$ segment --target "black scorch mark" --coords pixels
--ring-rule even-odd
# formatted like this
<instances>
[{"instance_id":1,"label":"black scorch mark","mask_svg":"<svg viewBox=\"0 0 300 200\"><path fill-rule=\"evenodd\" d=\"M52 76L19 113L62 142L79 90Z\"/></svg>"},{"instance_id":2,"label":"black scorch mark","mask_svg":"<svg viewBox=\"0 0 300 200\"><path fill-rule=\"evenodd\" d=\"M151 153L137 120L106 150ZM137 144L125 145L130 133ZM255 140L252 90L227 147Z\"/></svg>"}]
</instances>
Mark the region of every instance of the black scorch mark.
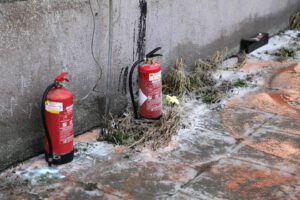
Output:
<instances>
[{"instance_id":1,"label":"black scorch mark","mask_svg":"<svg viewBox=\"0 0 300 200\"><path fill-rule=\"evenodd\" d=\"M147 8L147 4L146 0L139 0L140 15L139 22L138 31L137 48L136 53L138 57L138 59L142 59L145 55L145 44L146 38L145 40L146 34L146 26Z\"/></svg>"},{"instance_id":2,"label":"black scorch mark","mask_svg":"<svg viewBox=\"0 0 300 200\"><path fill-rule=\"evenodd\" d=\"M118 92L122 91L121 90L121 82L124 69L124 66L121 70L120 75L119 73L118 87Z\"/></svg>"},{"instance_id":3,"label":"black scorch mark","mask_svg":"<svg viewBox=\"0 0 300 200\"><path fill-rule=\"evenodd\" d=\"M136 28L134 28L133 37L133 58L132 62L136 61L135 60L135 46L136 32ZM135 26L134 25L134 27L135 27Z\"/></svg>"},{"instance_id":4,"label":"black scorch mark","mask_svg":"<svg viewBox=\"0 0 300 200\"><path fill-rule=\"evenodd\" d=\"M129 67L127 66L124 71L123 80L123 86L122 90L124 95L128 94L127 93L127 81L128 77Z\"/></svg>"},{"instance_id":5,"label":"black scorch mark","mask_svg":"<svg viewBox=\"0 0 300 200\"><path fill-rule=\"evenodd\" d=\"M128 77L129 67L127 66L128 67L123 67L121 70L119 77L118 88L118 92L120 92L125 95L127 94L127 81Z\"/></svg>"}]
</instances>

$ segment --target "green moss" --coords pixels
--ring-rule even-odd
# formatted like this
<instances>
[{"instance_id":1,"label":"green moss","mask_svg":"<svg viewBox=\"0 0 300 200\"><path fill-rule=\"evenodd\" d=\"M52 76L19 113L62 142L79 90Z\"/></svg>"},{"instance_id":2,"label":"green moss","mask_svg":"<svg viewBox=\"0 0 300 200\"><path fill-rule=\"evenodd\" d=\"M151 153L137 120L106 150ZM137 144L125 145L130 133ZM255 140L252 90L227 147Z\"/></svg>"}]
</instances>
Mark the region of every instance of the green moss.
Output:
<instances>
[{"instance_id":1,"label":"green moss","mask_svg":"<svg viewBox=\"0 0 300 200\"><path fill-rule=\"evenodd\" d=\"M134 156L131 154L124 154L123 158L130 159Z\"/></svg>"},{"instance_id":2,"label":"green moss","mask_svg":"<svg viewBox=\"0 0 300 200\"><path fill-rule=\"evenodd\" d=\"M216 97L218 96L213 95L215 96L203 96L202 98L202 102L207 104L211 104L216 102L218 98Z\"/></svg>"},{"instance_id":3,"label":"green moss","mask_svg":"<svg viewBox=\"0 0 300 200\"><path fill-rule=\"evenodd\" d=\"M234 83L234 86L237 87L247 87L248 86L246 80L238 78Z\"/></svg>"},{"instance_id":4,"label":"green moss","mask_svg":"<svg viewBox=\"0 0 300 200\"><path fill-rule=\"evenodd\" d=\"M98 138L98 141L105 141L109 143L120 145L124 145L127 144L127 140L129 139L129 134L125 133L121 132L123 131L118 130L114 130L113 134L109 134L104 137Z\"/></svg>"},{"instance_id":5,"label":"green moss","mask_svg":"<svg viewBox=\"0 0 300 200\"><path fill-rule=\"evenodd\" d=\"M283 62L287 60L287 57L281 56L279 57L277 57L276 60L278 62Z\"/></svg>"}]
</instances>

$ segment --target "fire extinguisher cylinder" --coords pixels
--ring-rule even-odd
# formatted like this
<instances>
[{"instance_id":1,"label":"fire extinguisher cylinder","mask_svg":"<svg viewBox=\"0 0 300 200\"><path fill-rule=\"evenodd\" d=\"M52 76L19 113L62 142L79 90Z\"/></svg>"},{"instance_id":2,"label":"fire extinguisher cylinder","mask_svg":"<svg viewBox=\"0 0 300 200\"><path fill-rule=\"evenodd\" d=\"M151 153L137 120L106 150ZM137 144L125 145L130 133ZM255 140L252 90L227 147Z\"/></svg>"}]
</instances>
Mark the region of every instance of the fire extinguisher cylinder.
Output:
<instances>
[{"instance_id":1,"label":"fire extinguisher cylinder","mask_svg":"<svg viewBox=\"0 0 300 200\"><path fill-rule=\"evenodd\" d=\"M153 50L146 55L144 59L140 59L133 64L130 70L129 77L129 87L132 104L135 118L137 119L141 118L154 119L159 119L162 115L162 100L161 98L162 94L161 89L162 91L161 74L161 67L159 63L153 63L152 58L163 55L155 53L161 49L161 46ZM135 69L139 64L139 103L141 114L139 118L138 112L138 108L135 102L134 97L132 83L132 79L133 73Z\"/></svg>"},{"instance_id":2,"label":"fire extinguisher cylinder","mask_svg":"<svg viewBox=\"0 0 300 200\"><path fill-rule=\"evenodd\" d=\"M63 87L61 83L64 81L70 81L63 77L69 73L65 72L58 76L53 83L48 86L43 95L42 102L42 118L45 131L45 157L50 167L53 164L57 165L66 163L72 161L74 153L73 150L73 96L72 92Z\"/></svg>"}]
</instances>

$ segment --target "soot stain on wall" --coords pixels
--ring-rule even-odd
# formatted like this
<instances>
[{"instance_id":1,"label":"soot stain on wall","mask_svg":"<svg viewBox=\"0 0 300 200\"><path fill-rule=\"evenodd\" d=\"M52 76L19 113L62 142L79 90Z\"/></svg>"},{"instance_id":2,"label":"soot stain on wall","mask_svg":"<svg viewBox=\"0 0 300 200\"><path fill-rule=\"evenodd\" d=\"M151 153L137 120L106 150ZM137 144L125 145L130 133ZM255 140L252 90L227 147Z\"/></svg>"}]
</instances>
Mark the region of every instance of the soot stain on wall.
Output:
<instances>
[{"instance_id":1,"label":"soot stain on wall","mask_svg":"<svg viewBox=\"0 0 300 200\"><path fill-rule=\"evenodd\" d=\"M132 62L136 61L135 60L135 49L136 35L136 29L134 25L133 39L133 56L132 54L133 59Z\"/></svg>"},{"instance_id":2,"label":"soot stain on wall","mask_svg":"<svg viewBox=\"0 0 300 200\"><path fill-rule=\"evenodd\" d=\"M146 38L145 40L146 34L146 27L147 9L147 4L146 0L140 0L139 2L140 14L138 30L137 48L136 53L138 55L138 59L142 59L145 55L145 46Z\"/></svg>"},{"instance_id":3,"label":"soot stain on wall","mask_svg":"<svg viewBox=\"0 0 300 200\"><path fill-rule=\"evenodd\" d=\"M127 91L127 81L129 69L129 67L127 66L124 71L123 80L123 86L122 90L124 95L126 95Z\"/></svg>"},{"instance_id":4,"label":"soot stain on wall","mask_svg":"<svg viewBox=\"0 0 300 200\"><path fill-rule=\"evenodd\" d=\"M118 90L118 92L122 93L124 95L128 94L127 93L127 81L128 77L129 67L127 66L128 67L123 67L121 70L119 77Z\"/></svg>"},{"instance_id":5,"label":"soot stain on wall","mask_svg":"<svg viewBox=\"0 0 300 200\"><path fill-rule=\"evenodd\" d=\"M145 54L146 30L146 26L147 8L147 4L146 0L139 0L139 4L140 14L138 27L137 40L136 39L136 30L134 27L133 36L133 63L135 60L135 55L137 55L138 59L140 59L144 58ZM127 94L127 81L128 77L129 67L122 67L119 77L118 91L125 95ZM137 41L137 47L135 51L135 44ZM137 84L138 82L138 76L136 82Z\"/></svg>"},{"instance_id":6,"label":"soot stain on wall","mask_svg":"<svg viewBox=\"0 0 300 200\"><path fill-rule=\"evenodd\" d=\"M29 1L27 0L0 0L0 3L10 3L18 1Z\"/></svg>"},{"instance_id":7,"label":"soot stain on wall","mask_svg":"<svg viewBox=\"0 0 300 200\"><path fill-rule=\"evenodd\" d=\"M124 68L123 66L121 69L120 75L119 73L118 87L118 92L120 92L121 88L121 82L123 74Z\"/></svg>"}]
</instances>

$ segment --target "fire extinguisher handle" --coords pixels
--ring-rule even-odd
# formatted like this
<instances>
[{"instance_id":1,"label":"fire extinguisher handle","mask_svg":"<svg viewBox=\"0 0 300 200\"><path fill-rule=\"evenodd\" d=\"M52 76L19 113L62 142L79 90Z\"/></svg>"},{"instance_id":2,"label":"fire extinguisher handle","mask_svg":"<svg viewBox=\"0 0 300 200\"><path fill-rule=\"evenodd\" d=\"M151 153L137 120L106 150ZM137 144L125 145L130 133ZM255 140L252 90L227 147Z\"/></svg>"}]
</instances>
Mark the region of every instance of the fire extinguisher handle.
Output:
<instances>
[{"instance_id":1,"label":"fire extinguisher handle","mask_svg":"<svg viewBox=\"0 0 300 200\"><path fill-rule=\"evenodd\" d=\"M54 79L56 80L54 81L61 82L65 81L69 82L69 80L70 79L64 78L67 74L70 74L68 72L64 72L62 73Z\"/></svg>"},{"instance_id":2,"label":"fire extinguisher handle","mask_svg":"<svg viewBox=\"0 0 300 200\"><path fill-rule=\"evenodd\" d=\"M148 56L148 58L152 58L156 57L163 56L162 54L153 54L150 56Z\"/></svg>"},{"instance_id":3,"label":"fire extinguisher handle","mask_svg":"<svg viewBox=\"0 0 300 200\"><path fill-rule=\"evenodd\" d=\"M162 48L160 47L158 47L148 53L147 55L146 53L146 58L150 58L154 56L152 55L156 55L154 54Z\"/></svg>"}]
</instances>

